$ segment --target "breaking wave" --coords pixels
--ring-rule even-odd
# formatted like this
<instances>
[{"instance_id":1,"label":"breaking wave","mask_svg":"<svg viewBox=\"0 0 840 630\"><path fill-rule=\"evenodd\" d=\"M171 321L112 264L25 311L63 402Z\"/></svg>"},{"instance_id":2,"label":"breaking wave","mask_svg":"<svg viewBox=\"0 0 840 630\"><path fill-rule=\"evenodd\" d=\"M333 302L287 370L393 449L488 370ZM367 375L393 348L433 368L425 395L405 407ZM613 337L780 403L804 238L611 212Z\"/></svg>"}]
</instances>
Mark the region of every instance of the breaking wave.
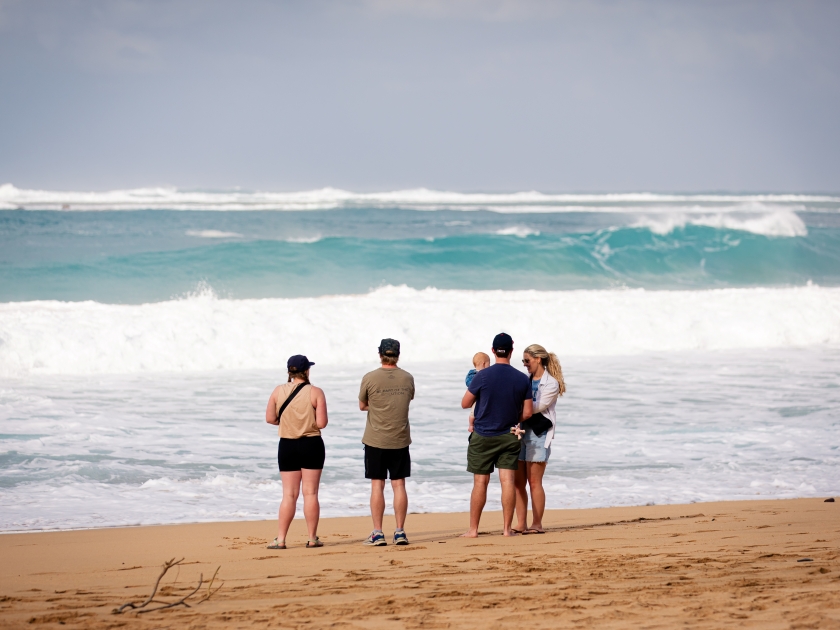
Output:
<instances>
[{"instance_id":1,"label":"breaking wave","mask_svg":"<svg viewBox=\"0 0 840 630\"><path fill-rule=\"evenodd\" d=\"M487 346L500 329L511 333L519 348L536 341L566 356L605 356L677 351L801 347L840 343L840 288L734 289L687 291L610 290L604 291L470 291L427 289L387 286L363 295L342 295L313 298L228 300L216 297L210 289L184 299L137 305L47 301L0 304L0 377L34 374L79 374L205 371L239 369L282 369L289 354L304 353L320 364L358 363L368 357L381 337L400 338L405 363L465 359Z\"/></svg>"}]
</instances>

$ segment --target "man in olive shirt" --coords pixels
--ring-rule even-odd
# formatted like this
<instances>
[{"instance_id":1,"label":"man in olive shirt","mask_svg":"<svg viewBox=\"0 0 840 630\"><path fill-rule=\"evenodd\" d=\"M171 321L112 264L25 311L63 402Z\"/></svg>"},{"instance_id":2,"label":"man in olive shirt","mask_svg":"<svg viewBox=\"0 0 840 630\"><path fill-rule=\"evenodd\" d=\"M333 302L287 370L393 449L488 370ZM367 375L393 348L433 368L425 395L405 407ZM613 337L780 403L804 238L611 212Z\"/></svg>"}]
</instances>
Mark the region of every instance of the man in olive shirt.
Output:
<instances>
[{"instance_id":1,"label":"man in olive shirt","mask_svg":"<svg viewBox=\"0 0 840 630\"><path fill-rule=\"evenodd\" d=\"M397 545L408 545L408 540L404 528L408 505L404 479L409 477L411 466L409 448L411 441L408 415L409 405L415 394L414 380L411 374L397 367L400 353L400 343L393 339L383 339L379 347L381 367L364 375L359 392L360 410L368 412L366 426L362 441L365 446L365 477L371 480L371 491L370 506L374 529L364 544L370 546L382 546L387 544L382 528L385 505L384 491L386 478L390 476L393 493L396 528L393 542Z\"/></svg>"}]
</instances>

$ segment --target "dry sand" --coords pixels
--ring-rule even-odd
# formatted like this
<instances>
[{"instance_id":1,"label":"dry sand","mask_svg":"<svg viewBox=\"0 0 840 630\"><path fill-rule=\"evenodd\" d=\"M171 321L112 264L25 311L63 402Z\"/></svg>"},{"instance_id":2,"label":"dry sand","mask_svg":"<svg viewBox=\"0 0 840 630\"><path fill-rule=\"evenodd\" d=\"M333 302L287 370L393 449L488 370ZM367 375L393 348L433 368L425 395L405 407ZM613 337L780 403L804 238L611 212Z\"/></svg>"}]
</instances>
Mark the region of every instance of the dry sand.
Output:
<instances>
[{"instance_id":1,"label":"dry sand","mask_svg":"<svg viewBox=\"0 0 840 630\"><path fill-rule=\"evenodd\" d=\"M466 514L411 514L407 528L412 544L406 547L364 548L360 543L371 527L367 518L323 519L320 532L325 548L305 550L303 521L294 521L285 551L269 551L264 546L277 533L272 521L203 524L0 535L0 623L3 627L152 628L324 628L546 628L569 627L628 628L672 628L677 627L840 628L840 503L824 503L822 498L553 511L546 516L547 534L505 538L498 536L502 518L498 512L484 513L484 535L474 540L456 538L467 526ZM191 592L201 572L207 578L220 565L217 581L223 587L209 600L189 608L180 607L147 614L111 614L124 601L145 601L165 559L184 556L184 564L165 575L158 599L169 602Z\"/></svg>"}]
</instances>

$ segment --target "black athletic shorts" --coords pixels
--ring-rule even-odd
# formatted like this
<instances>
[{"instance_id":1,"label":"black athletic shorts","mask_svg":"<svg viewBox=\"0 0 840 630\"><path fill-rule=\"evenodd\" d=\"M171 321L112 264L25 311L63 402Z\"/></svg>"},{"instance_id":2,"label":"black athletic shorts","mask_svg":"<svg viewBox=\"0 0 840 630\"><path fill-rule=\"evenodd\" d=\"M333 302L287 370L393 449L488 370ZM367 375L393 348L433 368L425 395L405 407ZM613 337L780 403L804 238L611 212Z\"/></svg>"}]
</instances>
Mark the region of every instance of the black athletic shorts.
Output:
<instances>
[{"instance_id":1,"label":"black athletic shorts","mask_svg":"<svg viewBox=\"0 0 840 630\"><path fill-rule=\"evenodd\" d=\"M280 472L297 471L303 469L323 469L325 458L325 447L321 436L311 436L296 439L280 438L278 450L278 463Z\"/></svg>"},{"instance_id":2,"label":"black athletic shorts","mask_svg":"<svg viewBox=\"0 0 840 630\"><path fill-rule=\"evenodd\" d=\"M410 477L411 471L411 460L408 446L400 449L384 449L365 445L365 479L385 479L389 477L393 480Z\"/></svg>"}]
</instances>

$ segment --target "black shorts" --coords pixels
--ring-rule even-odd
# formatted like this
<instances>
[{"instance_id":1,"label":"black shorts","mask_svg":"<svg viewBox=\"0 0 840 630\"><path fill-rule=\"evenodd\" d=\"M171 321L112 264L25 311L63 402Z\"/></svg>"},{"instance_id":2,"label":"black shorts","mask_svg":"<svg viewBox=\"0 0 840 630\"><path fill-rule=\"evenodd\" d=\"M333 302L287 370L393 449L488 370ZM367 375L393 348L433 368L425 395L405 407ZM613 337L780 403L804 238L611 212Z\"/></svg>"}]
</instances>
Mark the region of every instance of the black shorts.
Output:
<instances>
[{"instance_id":1,"label":"black shorts","mask_svg":"<svg viewBox=\"0 0 840 630\"><path fill-rule=\"evenodd\" d=\"M410 477L411 471L411 460L408 446L400 449L384 449L365 445L365 479L386 479L389 475L392 480Z\"/></svg>"},{"instance_id":2,"label":"black shorts","mask_svg":"<svg viewBox=\"0 0 840 630\"><path fill-rule=\"evenodd\" d=\"M299 471L303 468L308 469L323 469L325 458L325 447L321 436L312 436L295 439L280 438L278 450L278 463L280 472Z\"/></svg>"}]
</instances>

